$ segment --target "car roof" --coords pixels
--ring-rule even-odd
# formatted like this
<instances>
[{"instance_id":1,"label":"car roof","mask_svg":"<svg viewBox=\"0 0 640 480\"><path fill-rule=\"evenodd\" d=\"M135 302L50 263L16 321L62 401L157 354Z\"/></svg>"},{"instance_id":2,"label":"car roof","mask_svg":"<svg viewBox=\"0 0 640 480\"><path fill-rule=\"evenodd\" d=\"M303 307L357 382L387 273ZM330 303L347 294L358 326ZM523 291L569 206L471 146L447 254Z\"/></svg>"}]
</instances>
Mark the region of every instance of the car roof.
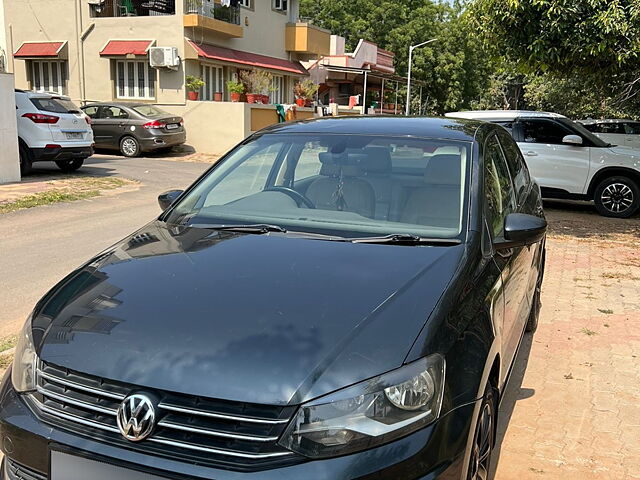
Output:
<instances>
[{"instance_id":1,"label":"car roof","mask_svg":"<svg viewBox=\"0 0 640 480\"><path fill-rule=\"evenodd\" d=\"M469 141L474 141L478 129L490 125L486 123L470 120L447 118L388 116L347 116L343 117L328 117L277 124L262 130L258 133L296 134L301 133L316 134L321 133L334 134L405 136L446 139Z\"/></svg>"},{"instance_id":2,"label":"car roof","mask_svg":"<svg viewBox=\"0 0 640 480\"><path fill-rule=\"evenodd\" d=\"M15 93L24 94L30 98L58 98L66 100L70 100L70 97L55 92L51 92L35 91L27 90L15 89Z\"/></svg>"},{"instance_id":3,"label":"car roof","mask_svg":"<svg viewBox=\"0 0 640 480\"><path fill-rule=\"evenodd\" d=\"M512 121L519 117L540 118L568 118L557 113L523 110L477 110L475 111L470 111L452 112L445 114L446 117L451 118L462 118L492 121Z\"/></svg>"}]
</instances>

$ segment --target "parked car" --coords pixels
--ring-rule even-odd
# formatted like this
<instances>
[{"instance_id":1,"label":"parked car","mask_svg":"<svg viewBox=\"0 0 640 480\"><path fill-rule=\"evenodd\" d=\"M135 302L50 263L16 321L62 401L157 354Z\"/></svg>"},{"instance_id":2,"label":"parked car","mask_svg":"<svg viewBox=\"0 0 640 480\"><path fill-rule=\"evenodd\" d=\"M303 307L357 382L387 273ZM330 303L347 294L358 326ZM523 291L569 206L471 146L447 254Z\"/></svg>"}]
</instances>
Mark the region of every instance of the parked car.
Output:
<instances>
[{"instance_id":1,"label":"parked car","mask_svg":"<svg viewBox=\"0 0 640 480\"><path fill-rule=\"evenodd\" d=\"M580 200L593 200L599 213L607 217L628 218L635 214L640 207L640 151L613 145L597 137L583 126L555 113L524 111L475 111L448 113L449 117L478 119L498 123L507 129L518 143L532 174L542 189L544 198L562 198Z\"/></svg>"},{"instance_id":2,"label":"parked car","mask_svg":"<svg viewBox=\"0 0 640 480\"><path fill-rule=\"evenodd\" d=\"M604 141L613 144L633 148L640 149L640 121L617 119L606 119L598 120L588 119L586 120L578 120L578 122L591 132Z\"/></svg>"},{"instance_id":3,"label":"parked car","mask_svg":"<svg viewBox=\"0 0 640 480\"><path fill-rule=\"evenodd\" d=\"M93 155L93 135L90 125L90 120L68 97L49 93L15 90L17 125L19 141L20 167L22 176L27 174L31 171L33 162L54 161L63 172L70 172L79 169L83 164L85 159Z\"/></svg>"},{"instance_id":4,"label":"parked car","mask_svg":"<svg viewBox=\"0 0 640 480\"><path fill-rule=\"evenodd\" d=\"M6 472L21 470L34 479L52 479L163 478L320 480L421 478L475 480L487 478L500 402L524 332L536 330L544 266L546 225L539 191L510 136L498 125L463 120L347 117L276 125L254 135L234 149L187 190L166 192L158 198L164 212L154 221L102 253L65 278L38 303L19 338L12 370L0 387L0 427Z\"/></svg>"},{"instance_id":5,"label":"parked car","mask_svg":"<svg viewBox=\"0 0 640 480\"><path fill-rule=\"evenodd\" d=\"M132 103L91 103L81 108L91 118L97 148L111 149L118 150L126 157L138 157L142 152L169 151L174 147L186 142L186 132L182 118L169 113L153 105Z\"/></svg>"}]
</instances>

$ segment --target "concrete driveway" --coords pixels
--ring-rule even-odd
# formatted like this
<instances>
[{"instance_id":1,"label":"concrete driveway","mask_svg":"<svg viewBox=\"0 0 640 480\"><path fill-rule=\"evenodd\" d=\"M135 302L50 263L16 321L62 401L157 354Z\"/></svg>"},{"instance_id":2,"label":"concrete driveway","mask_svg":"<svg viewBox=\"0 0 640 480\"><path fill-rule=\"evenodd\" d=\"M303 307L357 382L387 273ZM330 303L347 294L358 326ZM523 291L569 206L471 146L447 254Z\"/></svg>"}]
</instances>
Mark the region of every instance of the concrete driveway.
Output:
<instances>
[{"instance_id":1,"label":"concrete driveway","mask_svg":"<svg viewBox=\"0 0 640 480\"><path fill-rule=\"evenodd\" d=\"M2 275L2 287L0 291L0 337L14 333L44 293L74 268L151 220L161 213L156 199L158 194L172 188L185 188L211 165L206 163L181 162L154 157L130 159L106 155L96 155L87 161L80 173L128 178L141 182L139 190L73 202L50 205L0 215L0 271ZM47 174L57 175L61 172L52 163L36 164L35 174Z\"/></svg>"}]
</instances>

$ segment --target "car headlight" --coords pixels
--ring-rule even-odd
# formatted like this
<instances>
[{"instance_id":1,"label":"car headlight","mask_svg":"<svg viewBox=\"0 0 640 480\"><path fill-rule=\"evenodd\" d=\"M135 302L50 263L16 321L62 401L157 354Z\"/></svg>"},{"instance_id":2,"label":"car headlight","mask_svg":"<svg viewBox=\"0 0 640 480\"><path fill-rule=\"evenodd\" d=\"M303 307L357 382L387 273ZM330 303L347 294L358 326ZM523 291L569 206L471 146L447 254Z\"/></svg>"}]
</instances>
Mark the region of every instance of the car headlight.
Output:
<instances>
[{"instance_id":1,"label":"car headlight","mask_svg":"<svg viewBox=\"0 0 640 480\"><path fill-rule=\"evenodd\" d=\"M32 332L31 317L26 322L18 337L16 345L14 360L12 370L12 381L14 389L18 392L22 393L35 390L36 386L35 374L37 357L35 348L33 343Z\"/></svg>"},{"instance_id":2,"label":"car headlight","mask_svg":"<svg viewBox=\"0 0 640 480\"><path fill-rule=\"evenodd\" d=\"M396 370L312 401L302 405L283 434L280 445L302 455L313 458L321 458L347 454L366 449L388 442L413 432L435 421L440 413L444 389L445 361L441 355L436 354L419 360Z\"/></svg>"}]
</instances>

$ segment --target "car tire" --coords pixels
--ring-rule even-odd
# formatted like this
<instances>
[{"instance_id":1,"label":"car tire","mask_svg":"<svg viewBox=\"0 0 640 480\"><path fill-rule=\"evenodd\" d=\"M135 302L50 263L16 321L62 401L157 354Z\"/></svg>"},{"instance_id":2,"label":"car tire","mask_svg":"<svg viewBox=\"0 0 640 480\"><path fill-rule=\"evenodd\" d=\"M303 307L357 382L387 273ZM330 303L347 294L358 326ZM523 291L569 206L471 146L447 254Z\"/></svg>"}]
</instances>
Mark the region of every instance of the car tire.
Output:
<instances>
[{"instance_id":1,"label":"car tire","mask_svg":"<svg viewBox=\"0 0 640 480\"><path fill-rule=\"evenodd\" d=\"M467 480L483 480L488 479L491 469L491 459L493 450L495 443L495 438L497 415L497 396L494 387L489 383L485 390L477 421L474 430L474 435L467 474Z\"/></svg>"},{"instance_id":2,"label":"car tire","mask_svg":"<svg viewBox=\"0 0 640 480\"><path fill-rule=\"evenodd\" d=\"M640 207L640 188L636 182L627 177L621 176L614 176L606 179L599 183L595 189L594 194L594 200L596 208L599 214L607 217L620 218L628 218L635 214Z\"/></svg>"},{"instance_id":3,"label":"car tire","mask_svg":"<svg viewBox=\"0 0 640 480\"><path fill-rule=\"evenodd\" d=\"M141 149L139 141L135 137L131 136L124 136L120 141L120 151L123 156L130 158L137 157L141 153Z\"/></svg>"},{"instance_id":4,"label":"car tire","mask_svg":"<svg viewBox=\"0 0 640 480\"><path fill-rule=\"evenodd\" d=\"M20 171L22 177L30 173L32 169L32 157L29 148L24 145L20 144L19 149L19 153Z\"/></svg>"},{"instance_id":5,"label":"car tire","mask_svg":"<svg viewBox=\"0 0 640 480\"><path fill-rule=\"evenodd\" d=\"M79 160L64 160L55 162L59 169L66 173L73 172L81 168L84 162L84 158Z\"/></svg>"},{"instance_id":6,"label":"car tire","mask_svg":"<svg viewBox=\"0 0 640 480\"><path fill-rule=\"evenodd\" d=\"M526 333L535 333L538 327L540 310L542 306L541 297L541 289L543 281L546 256L546 251L542 250L542 257L541 270L538 277L535 288L530 312L525 329Z\"/></svg>"}]
</instances>

